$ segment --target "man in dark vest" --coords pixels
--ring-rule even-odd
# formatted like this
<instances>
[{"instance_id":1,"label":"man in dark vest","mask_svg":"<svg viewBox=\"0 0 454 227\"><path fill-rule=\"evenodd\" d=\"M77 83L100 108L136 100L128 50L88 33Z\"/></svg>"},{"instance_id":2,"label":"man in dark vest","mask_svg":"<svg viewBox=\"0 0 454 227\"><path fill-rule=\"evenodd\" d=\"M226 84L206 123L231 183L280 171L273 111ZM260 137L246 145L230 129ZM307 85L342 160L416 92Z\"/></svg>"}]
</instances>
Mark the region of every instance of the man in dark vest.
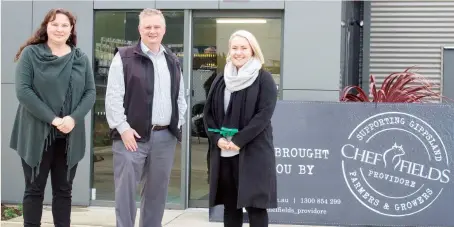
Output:
<instances>
[{"instance_id":1,"label":"man in dark vest","mask_svg":"<svg viewBox=\"0 0 454 227\"><path fill-rule=\"evenodd\" d=\"M160 227L165 207L170 176L173 163L177 140L181 140L181 127L184 123L184 116L187 106L184 95L184 87L179 60L170 50L161 44L166 28L164 15L158 10L152 9L144 9L139 16L139 24L138 29L141 37L137 45L119 48L112 61L109 72L107 85L105 105L107 121L111 130L114 165L116 219L117 227L133 227L136 219L136 190L139 183L144 184L141 193L140 227Z\"/></svg>"}]
</instances>

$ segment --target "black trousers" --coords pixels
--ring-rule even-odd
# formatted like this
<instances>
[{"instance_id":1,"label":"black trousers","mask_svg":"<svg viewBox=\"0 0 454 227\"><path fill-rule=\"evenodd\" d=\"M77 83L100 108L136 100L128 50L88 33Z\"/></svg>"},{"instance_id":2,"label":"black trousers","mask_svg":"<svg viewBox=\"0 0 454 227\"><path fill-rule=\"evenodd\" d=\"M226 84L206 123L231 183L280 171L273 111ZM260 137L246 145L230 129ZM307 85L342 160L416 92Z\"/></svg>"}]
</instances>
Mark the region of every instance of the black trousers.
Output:
<instances>
[{"instance_id":1,"label":"black trousers","mask_svg":"<svg viewBox=\"0 0 454 227\"><path fill-rule=\"evenodd\" d=\"M52 195L52 210L54 226L59 227L70 227L70 222L72 195L72 185L75 175L77 166L73 167L70 172L70 177L69 182L67 178L66 151L66 140L64 139L57 138L51 146L47 150L43 152L42 161L39 167L39 173L32 182L32 169L22 158L22 163L25 179L25 190L23 200L23 209L24 227L30 227L41 226L41 221L42 215L44 194L49 173L51 173Z\"/></svg>"},{"instance_id":2,"label":"black trousers","mask_svg":"<svg viewBox=\"0 0 454 227\"><path fill-rule=\"evenodd\" d=\"M224 227L241 227L243 223L243 209L237 209L238 188L239 176L239 155L231 157L221 157L219 176L219 182L218 186L216 199L224 204ZM251 207L245 207L249 218L249 227L268 227L268 214L266 209L257 208Z\"/></svg>"}]
</instances>

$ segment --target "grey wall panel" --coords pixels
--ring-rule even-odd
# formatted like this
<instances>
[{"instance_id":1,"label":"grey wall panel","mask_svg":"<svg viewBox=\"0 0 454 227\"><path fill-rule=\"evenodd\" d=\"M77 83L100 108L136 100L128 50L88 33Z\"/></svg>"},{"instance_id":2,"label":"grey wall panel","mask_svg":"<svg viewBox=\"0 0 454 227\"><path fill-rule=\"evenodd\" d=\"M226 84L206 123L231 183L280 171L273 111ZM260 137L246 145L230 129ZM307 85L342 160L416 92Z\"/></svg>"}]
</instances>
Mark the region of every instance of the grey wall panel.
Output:
<instances>
[{"instance_id":1,"label":"grey wall panel","mask_svg":"<svg viewBox=\"0 0 454 227\"><path fill-rule=\"evenodd\" d=\"M78 37L78 45L88 56L90 60L92 60L93 50L93 2L89 1L38 1L33 1L33 25L37 28L48 11L52 8L61 7L70 10L77 18L77 22L76 29ZM79 164L73 187L73 205L88 205L90 197L91 155L91 115L90 113L85 117L87 140L84 159ZM45 197L46 203L51 202L51 194L47 193Z\"/></svg>"},{"instance_id":2,"label":"grey wall panel","mask_svg":"<svg viewBox=\"0 0 454 227\"><path fill-rule=\"evenodd\" d=\"M94 0L93 5L95 10L96 9L138 9L151 8L155 8L156 6L155 1L153 0L134 1L122 0L121 1L117 0L112 1L104 0Z\"/></svg>"},{"instance_id":3,"label":"grey wall panel","mask_svg":"<svg viewBox=\"0 0 454 227\"><path fill-rule=\"evenodd\" d=\"M283 75L283 89L306 89L339 90L340 64L341 36L341 1L285 1L284 29Z\"/></svg>"},{"instance_id":4,"label":"grey wall panel","mask_svg":"<svg viewBox=\"0 0 454 227\"><path fill-rule=\"evenodd\" d=\"M24 184L23 175L20 158L14 150L9 147L9 143L11 136L11 132L18 104L18 101L15 95L15 84L1 84L1 132L2 136L1 151L1 197L2 203L22 203ZM3 38L1 43L4 43ZM4 65L2 63L2 70Z\"/></svg>"},{"instance_id":5,"label":"grey wall panel","mask_svg":"<svg viewBox=\"0 0 454 227\"><path fill-rule=\"evenodd\" d=\"M450 99L451 100L445 100L451 103L454 98L454 63L453 65L454 59L454 48L450 47L451 48L443 48L442 57L443 55L442 67L443 71L442 72L442 95Z\"/></svg>"},{"instance_id":6,"label":"grey wall panel","mask_svg":"<svg viewBox=\"0 0 454 227\"><path fill-rule=\"evenodd\" d=\"M218 0L201 0L195 1L181 0L177 1L173 0L156 0L156 8L159 9L217 9L219 8L219 4Z\"/></svg>"},{"instance_id":7,"label":"grey wall panel","mask_svg":"<svg viewBox=\"0 0 454 227\"><path fill-rule=\"evenodd\" d=\"M32 1L2 1L1 14L1 32L2 36L1 49L1 83L14 83L14 74L15 68L14 57L19 48L29 37L32 31Z\"/></svg>"},{"instance_id":8,"label":"grey wall panel","mask_svg":"<svg viewBox=\"0 0 454 227\"><path fill-rule=\"evenodd\" d=\"M284 9L285 1L283 0L249 0L245 1L233 0L219 0L219 8L222 9Z\"/></svg>"},{"instance_id":9,"label":"grey wall panel","mask_svg":"<svg viewBox=\"0 0 454 227\"><path fill-rule=\"evenodd\" d=\"M15 55L20 46L27 40L32 33L32 1L2 1L1 14L1 33L10 35L2 35L1 46L1 74L2 78L1 93L1 150L1 173L1 181L2 187L1 198L2 202L9 203L22 203L24 184L20 158L15 151L9 148L9 141L11 136L11 132L18 104L15 94L14 73L16 64L13 61Z\"/></svg>"},{"instance_id":10,"label":"grey wall panel","mask_svg":"<svg viewBox=\"0 0 454 227\"><path fill-rule=\"evenodd\" d=\"M293 100L314 101L338 101L339 99L339 91L314 90L283 90L283 100Z\"/></svg>"}]
</instances>

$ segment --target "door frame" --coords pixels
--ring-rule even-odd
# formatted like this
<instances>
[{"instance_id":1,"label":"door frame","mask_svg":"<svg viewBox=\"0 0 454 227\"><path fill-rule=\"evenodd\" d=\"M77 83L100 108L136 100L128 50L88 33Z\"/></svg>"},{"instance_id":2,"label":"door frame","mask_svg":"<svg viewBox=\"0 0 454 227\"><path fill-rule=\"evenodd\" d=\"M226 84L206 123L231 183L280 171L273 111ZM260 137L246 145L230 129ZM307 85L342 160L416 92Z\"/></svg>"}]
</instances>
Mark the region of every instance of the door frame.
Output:
<instances>
[{"instance_id":1,"label":"door frame","mask_svg":"<svg viewBox=\"0 0 454 227\"><path fill-rule=\"evenodd\" d=\"M184 177L186 173L186 163L183 162L185 155L186 150L184 134L185 126L183 126L183 136L181 146L181 169L180 174L181 178L180 193L181 196L185 194L183 190L186 186L186 181ZM190 10L175 9L175 10L164 9L163 12L173 11L184 12L184 31L183 36L185 37L183 41L184 46L187 42L186 38L187 28L190 28L191 21L188 21L188 12L191 13ZM94 15L98 12L103 12L101 11L124 13L126 15L129 13L140 13L140 9L131 9L103 8L101 9L95 9L93 12ZM90 206L115 207L115 199L111 200L94 200L90 194L89 203ZM187 208L187 197L180 197L180 201L177 203L170 203L166 201L165 209L175 209L179 210ZM93 160L90 159L90 188L88 189L91 195L93 189L94 175L95 173ZM87 124L91 129L93 133L95 125L94 114L94 107L89 114L91 117L91 124ZM93 139L93 135L89 134L91 143L90 148L91 149L90 153L91 157L94 153ZM191 56L187 53L187 49L185 45L184 48L184 52L183 63L187 60L186 56ZM95 39L95 32L93 29L92 33L92 42L94 45ZM136 201L136 205L140 208L140 201ZM95 59L94 55L95 51L95 47L93 47L93 59ZM93 28L96 21L94 17L93 22ZM183 69L185 69L186 63L185 63L182 71L188 71ZM184 79L188 78L184 73ZM94 67L94 61L91 66ZM188 83L184 80L185 85ZM142 6L137 8L143 8ZM193 59L188 59L191 61ZM167 43L163 43L164 45Z\"/></svg>"},{"instance_id":2,"label":"door frame","mask_svg":"<svg viewBox=\"0 0 454 227\"><path fill-rule=\"evenodd\" d=\"M281 19L281 25L281 51L280 56L282 65L283 60L284 30L284 10L270 10L238 9L233 10L185 10L184 41L184 57L185 55L183 66L185 70L183 73L186 86L186 96L188 107L186 117L186 123L184 127L182 151L181 189L181 196L184 209L189 208L208 208L208 200L190 200L191 172L191 157L192 149L191 144L192 128L190 123L192 120L191 114L192 102L192 92L193 87L192 82L193 42L194 36L194 19L205 18L252 18L275 19ZM281 65L280 76L281 74L279 90L280 96L282 99L282 82L283 68Z\"/></svg>"}]
</instances>

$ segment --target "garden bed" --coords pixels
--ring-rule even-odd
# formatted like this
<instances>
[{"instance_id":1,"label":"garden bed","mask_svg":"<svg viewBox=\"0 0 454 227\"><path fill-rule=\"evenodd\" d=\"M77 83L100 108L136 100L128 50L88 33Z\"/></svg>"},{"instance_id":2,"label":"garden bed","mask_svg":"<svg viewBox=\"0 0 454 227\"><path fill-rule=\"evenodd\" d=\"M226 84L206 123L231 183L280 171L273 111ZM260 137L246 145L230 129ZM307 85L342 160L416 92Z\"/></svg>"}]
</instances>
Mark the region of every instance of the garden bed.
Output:
<instances>
[{"instance_id":1,"label":"garden bed","mask_svg":"<svg viewBox=\"0 0 454 227\"><path fill-rule=\"evenodd\" d=\"M7 206L3 204L1 204L1 220L7 220L21 216L22 216L22 206Z\"/></svg>"}]
</instances>

